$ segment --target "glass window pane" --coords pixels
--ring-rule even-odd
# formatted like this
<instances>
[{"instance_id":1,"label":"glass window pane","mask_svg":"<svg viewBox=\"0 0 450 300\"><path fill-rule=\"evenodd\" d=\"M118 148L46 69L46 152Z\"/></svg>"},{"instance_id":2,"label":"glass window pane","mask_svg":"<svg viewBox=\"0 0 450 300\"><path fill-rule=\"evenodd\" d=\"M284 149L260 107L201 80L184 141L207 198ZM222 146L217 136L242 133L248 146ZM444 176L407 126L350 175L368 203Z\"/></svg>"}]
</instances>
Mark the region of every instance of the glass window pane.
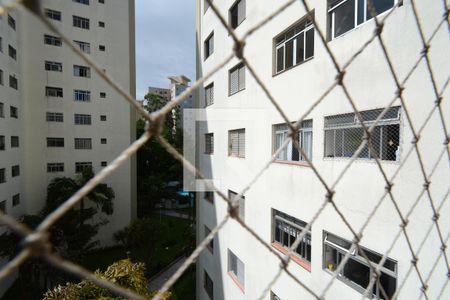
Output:
<instances>
[{"instance_id":1,"label":"glass window pane","mask_svg":"<svg viewBox=\"0 0 450 300\"><path fill-rule=\"evenodd\" d=\"M306 52L305 59L312 57L314 54L314 29L311 29L306 32Z\"/></svg>"},{"instance_id":2,"label":"glass window pane","mask_svg":"<svg viewBox=\"0 0 450 300\"><path fill-rule=\"evenodd\" d=\"M285 44L286 52L286 57L285 68L288 68L293 66L294 53L294 39L292 39Z\"/></svg>"},{"instance_id":3,"label":"glass window pane","mask_svg":"<svg viewBox=\"0 0 450 300\"><path fill-rule=\"evenodd\" d=\"M297 48L296 59L296 63L299 63L304 61L304 50L305 52L304 45L304 33L302 33L296 38L297 40Z\"/></svg>"},{"instance_id":4,"label":"glass window pane","mask_svg":"<svg viewBox=\"0 0 450 300\"><path fill-rule=\"evenodd\" d=\"M284 70L284 46L277 49L277 64L276 71L277 73L283 70Z\"/></svg>"},{"instance_id":5,"label":"glass window pane","mask_svg":"<svg viewBox=\"0 0 450 300\"><path fill-rule=\"evenodd\" d=\"M364 22L364 12L366 9L365 5L364 4L365 0L358 0L357 15L357 23L358 25Z\"/></svg>"},{"instance_id":6,"label":"glass window pane","mask_svg":"<svg viewBox=\"0 0 450 300\"><path fill-rule=\"evenodd\" d=\"M394 0L372 0L373 5L376 13L376 15L383 13L385 11L386 11L394 6ZM368 20L372 18L372 14L369 8L369 3L367 6L367 20Z\"/></svg>"},{"instance_id":7,"label":"glass window pane","mask_svg":"<svg viewBox=\"0 0 450 300\"><path fill-rule=\"evenodd\" d=\"M343 271L343 276L362 287L365 288L368 286L370 279L370 269L369 267L358 262L350 258L345 265Z\"/></svg>"},{"instance_id":8,"label":"glass window pane","mask_svg":"<svg viewBox=\"0 0 450 300\"><path fill-rule=\"evenodd\" d=\"M355 0L349 0L334 10L334 37L340 36L342 34L354 28L355 24Z\"/></svg>"}]
</instances>

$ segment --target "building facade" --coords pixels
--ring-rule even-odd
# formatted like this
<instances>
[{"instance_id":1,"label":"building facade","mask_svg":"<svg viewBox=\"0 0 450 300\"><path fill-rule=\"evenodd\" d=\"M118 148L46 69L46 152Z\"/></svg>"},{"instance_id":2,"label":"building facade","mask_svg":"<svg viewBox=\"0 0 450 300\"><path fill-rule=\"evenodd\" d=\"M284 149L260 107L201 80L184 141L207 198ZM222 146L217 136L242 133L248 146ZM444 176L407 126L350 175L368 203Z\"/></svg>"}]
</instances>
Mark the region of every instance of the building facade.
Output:
<instances>
[{"instance_id":1,"label":"building facade","mask_svg":"<svg viewBox=\"0 0 450 300\"><path fill-rule=\"evenodd\" d=\"M249 62L290 120L294 122L315 105L307 115L295 137L303 151L299 153L291 143L277 155L275 161L239 200L239 216L277 253L284 255L300 233L303 238L293 254L288 270L315 293L320 294L327 286L344 255L351 251L350 259L327 292L326 299L361 299L372 275L371 270L360 252L350 250L353 234L333 208L329 204L317 218L308 232L303 231L324 203L326 191L306 159L310 160L325 182L330 185L338 180L333 200L357 233L370 217L359 244L374 266L393 244L401 221L391 199L385 199L372 218L371 214L384 192L386 184L373 157L379 157L381 166L389 179L402 164L401 170L394 182L393 194L404 216L408 213L423 189L424 180L418 160L407 155L413 137L404 108L397 98L387 112L380 117L382 111L396 96L396 87L378 40L368 44L346 70L344 81L366 126L379 118L372 137L374 149L363 148L358 157L340 180L340 176L363 139L362 127L342 89L337 85L320 103L314 104L335 81L336 71L314 25L300 2L296 1L247 38L244 53ZM196 166L225 194L233 197L244 188L289 136L288 126L244 65L235 56L226 66L210 77L196 97L196 108L205 109L206 122L198 122ZM197 299L258 299L280 269L280 261L235 221L229 221L200 255L197 264ZM327 38L326 42L339 64L344 65L373 35L375 24L366 8L367 2L354 0L322 1L309 1L313 18ZM379 18L390 14L385 23L382 36L400 81L406 77L421 55L422 46L410 1L374 1ZM429 199L423 196L408 216L407 230L415 252L419 252L419 267L426 276L432 272L426 292L430 299L450 298L450 290L445 288L447 281L447 268L442 258L433 270L434 263L439 256L441 243L435 227L429 231L433 215ZM211 71L233 51L233 40L205 0L197 0L197 78ZM421 293L421 284L416 273L408 274L411 264L411 253L402 235L391 249L381 269L381 280L374 285L371 296L376 299L390 298L400 291L397 299L417 299ZM438 206L448 195L448 180L450 173L446 154L439 160L445 135L438 113L432 115L421 135L420 148L427 175L439 161L433 175L431 196ZM213 2L240 38L280 5L271 1L227 0ZM405 84L403 94L410 118L417 129L424 123L436 100L426 65L421 63ZM213 192L197 193L197 238L199 242L222 221L228 211L228 205ZM448 30L445 21L434 36L429 53L438 90L445 86L450 67ZM314 299L312 295L283 272L264 299ZM443 6L439 1L431 2L415 1L425 36L429 38L442 20ZM444 238L448 236L449 218L439 218ZM444 120L449 125L449 101L443 101ZM442 206L441 216L450 215L448 206Z\"/></svg>"},{"instance_id":2,"label":"building facade","mask_svg":"<svg viewBox=\"0 0 450 300\"><path fill-rule=\"evenodd\" d=\"M147 93L154 94L161 96L167 100L168 102L171 98L171 93L170 89L165 88L153 87L150 86Z\"/></svg>"},{"instance_id":3,"label":"building facade","mask_svg":"<svg viewBox=\"0 0 450 300\"><path fill-rule=\"evenodd\" d=\"M55 177L76 177L85 166L91 166L96 173L106 166L135 139L135 112L114 90L36 18L23 9L11 11L0 18L0 208L10 215L17 217L24 214L36 214L44 207L48 183ZM71 1L44 0L40 2L45 15L63 32L125 89L135 95L134 0L124 1L120 0L106 1L83 0ZM135 162L131 159L104 181L115 190L114 213L109 219L109 223L100 230L99 237L104 244L112 242L112 233L126 226L136 213Z\"/></svg>"}]
</instances>

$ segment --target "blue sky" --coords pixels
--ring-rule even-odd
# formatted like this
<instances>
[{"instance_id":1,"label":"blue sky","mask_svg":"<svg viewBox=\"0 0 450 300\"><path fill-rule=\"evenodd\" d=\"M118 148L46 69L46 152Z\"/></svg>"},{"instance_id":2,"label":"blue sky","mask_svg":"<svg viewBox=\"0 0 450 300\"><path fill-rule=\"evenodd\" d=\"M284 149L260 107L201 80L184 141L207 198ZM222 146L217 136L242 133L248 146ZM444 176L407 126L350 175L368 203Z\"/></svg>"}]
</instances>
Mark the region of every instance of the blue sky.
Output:
<instances>
[{"instance_id":1,"label":"blue sky","mask_svg":"<svg viewBox=\"0 0 450 300\"><path fill-rule=\"evenodd\" d=\"M195 79L195 0L136 0L136 42L137 98L142 100L149 86L168 87L169 82L167 77L173 75L187 75L193 82Z\"/></svg>"}]
</instances>

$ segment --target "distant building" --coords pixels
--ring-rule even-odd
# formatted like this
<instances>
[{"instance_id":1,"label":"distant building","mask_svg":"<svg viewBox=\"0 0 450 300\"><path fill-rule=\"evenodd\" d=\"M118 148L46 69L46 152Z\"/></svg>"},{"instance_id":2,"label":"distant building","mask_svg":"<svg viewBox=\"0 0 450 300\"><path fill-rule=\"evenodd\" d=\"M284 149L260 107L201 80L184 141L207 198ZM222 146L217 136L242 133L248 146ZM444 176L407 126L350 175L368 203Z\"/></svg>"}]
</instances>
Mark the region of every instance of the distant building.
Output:
<instances>
[{"instance_id":1,"label":"distant building","mask_svg":"<svg viewBox=\"0 0 450 300\"><path fill-rule=\"evenodd\" d=\"M189 83L191 80L187 77L183 75L179 75L181 76L171 76L167 78L171 81L170 86L170 91L171 99L175 98L181 94L189 87ZM189 95L189 97L179 105L181 109L188 108L193 108L194 106L193 99L193 95Z\"/></svg>"},{"instance_id":2,"label":"distant building","mask_svg":"<svg viewBox=\"0 0 450 300\"><path fill-rule=\"evenodd\" d=\"M153 87L149 87L148 92L148 93L153 94L155 94L163 97L169 101L171 98L171 90L166 88Z\"/></svg>"}]
</instances>

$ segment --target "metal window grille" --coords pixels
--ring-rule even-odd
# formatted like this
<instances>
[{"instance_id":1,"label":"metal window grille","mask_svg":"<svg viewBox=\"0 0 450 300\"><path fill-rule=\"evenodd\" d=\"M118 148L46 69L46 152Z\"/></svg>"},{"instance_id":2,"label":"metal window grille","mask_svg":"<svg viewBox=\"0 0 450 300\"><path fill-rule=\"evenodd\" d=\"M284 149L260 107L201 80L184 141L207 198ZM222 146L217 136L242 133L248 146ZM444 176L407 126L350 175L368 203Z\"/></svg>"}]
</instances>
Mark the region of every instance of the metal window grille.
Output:
<instances>
[{"instance_id":1,"label":"metal window grille","mask_svg":"<svg viewBox=\"0 0 450 300\"><path fill-rule=\"evenodd\" d=\"M91 115L83 114L75 114L74 117L74 123L77 125L91 125Z\"/></svg>"},{"instance_id":2,"label":"metal window grille","mask_svg":"<svg viewBox=\"0 0 450 300\"><path fill-rule=\"evenodd\" d=\"M90 138L75 138L74 143L75 150L76 149L92 149L92 139Z\"/></svg>"},{"instance_id":3,"label":"metal window grille","mask_svg":"<svg viewBox=\"0 0 450 300\"><path fill-rule=\"evenodd\" d=\"M205 154L213 154L214 152L214 134L212 133L208 133L210 134L205 134Z\"/></svg>"},{"instance_id":4,"label":"metal window grille","mask_svg":"<svg viewBox=\"0 0 450 300\"><path fill-rule=\"evenodd\" d=\"M44 43L48 45L59 46L59 47L62 46L62 41L60 37L57 37L49 35L44 35Z\"/></svg>"},{"instance_id":5,"label":"metal window grille","mask_svg":"<svg viewBox=\"0 0 450 300\"><path fill-rule=\"evenodd\" d=\"M46 112L46 121L49 122L64 122L64 117L63 113L53 112Z\"/></svg>"},{"instance_id":6,"label":"metal window grille","mask_svg":"<svg viewBox=\"0 0 450 300\"><path fill-rule=\"evenodd\" d=\"M229 71L229 95L232 95L244 89L245 89L245 65L243 64L239 64L239 65L235 67Z\"/></svg>"},{"instance_id":7,"label":"metal window grille","mask_svg":"<svg viewBox=\"0 0 450 300\"><path fill-rule=\"evenodd\" d=\"M50 71L62 72L62 63L50 61L45 61L45 70Z\"/></svg>"},{"instance_id":8,"label":"metal window grille","mask_svg":"<svg viewBox=\"0 0 450 300\"><path fill-rule=\"evenodd\" d=\"M18 148L19 146L19 137L17 136L11 136L11 141L10 139L11 144L11 148Z\"/></svg>"},{"instance_id":9,"label":"metal window grille","mask_svg":"<svg viewBox=\"0 0 450 300\"><path fill-rule=\"evenodd\" d=\"M49 87L47 86L45 90L47 98L48 97L58 97L62 98L63 96L63 90L62 88L54 87Z\"/></svg>"},{"instance_id":10,"label":"metal window grille","mask_svg":"<svg viewBox=\"0 0 450 300\"><path fill-rule=\"evenodd\" d=\"M74 76L81 77L85 77L90 78L90 68L88 67L75 65L73 66Z\"/></svg>"},{"instance_id":11,"label":"metal window grille","mask_svg":"<svg viewBox=\"0 0 450 300\"><path fill-rule=\"evenodd\" d=\"M84 29L89 29L90 25L90 21L89 19L77 16L73 16L73 26L76 27Z\"/></svg>"},{"instance_id":12,"label":"metal window grille","mask_svg":"<svg viewBox=\"0 0 450 300\"><path fill-rule=\"evenodd\" d=\"M90 102L91 98L91 92L86 90L74 90L74 101L89 102Z\"/></svg>"},{"instance_id":13,"label":"metal window grille","mask_svg":"<svg viewBox=\"0 0 450 300\"><path fill-rule=\"evenodd\" d=\"M46 139L47 141L47 147L64 147L64 138L58 138L50 137Z\"/></svg>"},{"instance_id":14,"label":"metal window grille","mask_svg":"<svg viewBox=\"0 0 450 300\"><path fill-rule=\"evenodd\" d=\"M47 163L47 173L53 173L64 172L64 163Z\"/></svg>"},{"instance_id":15,"label":"metal window grille","mask_svg":"<svg viewBox=\"0 0 450 300\"><path fill-rule=\"evenodd\" d=\"M79 4L89 5L89 0L71 0L74 2L81 3Z\"/></svg>"},{"instance_id":16,"label":"metal window grille","mask_svg":"<svg viewBox=\"0 0 450 300\"><path fill-rule=\"evenodd\" d=\"M213 104L214 102L214 83L212 83L205 87L205 106L208 106Z\"/></svg>"},{"instance_id":17,"label":"metal window grille","mask_svg":"<svg viewBox=\"0 0 450 300\"><path fill-rule=\"evenodd\" d=\"M75 165L75 172L78 173L82 173L84 169L88 168L92 168L92 162L76 162Z\"/></svg>"},{"instance_id":18,"label":"metal window grille","mask_svg":"<svg viewBox=\"0 0 450 300\"><path fill-rule=\"evenodd\" d=\"M244 158L245 156L245 129L239 129L237 130L230 130L228 134L229 138L229 153L228 151L229 156L235 156Z\"/></svg>"}]
</instances>

